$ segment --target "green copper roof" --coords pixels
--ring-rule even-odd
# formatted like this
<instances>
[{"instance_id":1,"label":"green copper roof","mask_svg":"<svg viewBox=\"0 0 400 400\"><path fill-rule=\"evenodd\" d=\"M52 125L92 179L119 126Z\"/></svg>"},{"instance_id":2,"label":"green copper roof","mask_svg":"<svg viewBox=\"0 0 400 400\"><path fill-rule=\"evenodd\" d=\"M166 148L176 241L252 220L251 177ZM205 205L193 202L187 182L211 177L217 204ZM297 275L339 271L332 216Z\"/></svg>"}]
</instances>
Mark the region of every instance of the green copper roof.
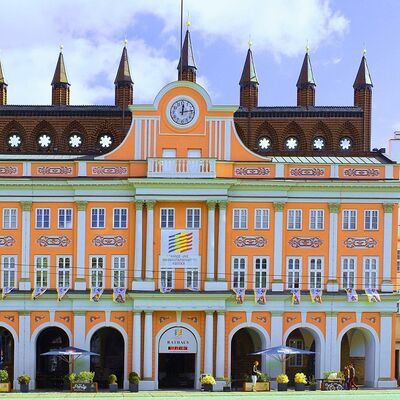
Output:
<instances>
[{"instance_id":1,"label":"green copper roof","mask_svg":"<svg viewBox=\"0 0 400 400\"><path fill-rule=\"evenodd\" d=\"M63 53L61 52L60 51L55 71L52 82L51 83L52 85L59 84L69 84L67 76L64 62Z\"/></svg>"},{"instance_id":2,"label":"green copper roof","mask_svg":"<svg viewBox=\"0 0 400 400\"><path fill-rule=\"evenodd\" d=\"M252 52L250 48L249 47L247 54L243 70L239 84L241 85L250 83L257 84L259 83L258 80L254 63Z\"/></svg>"},{"instance_id":3,"label":"green copper roof","mask_svg":"<svg viewBox=\"0 0 400 400\"><path fill-rule=\"evenodd\" d=\"M121 83L128 83L132 84L133 82L131 77L127 50L126 46L125 46L122 53L117 73L114 83L116 84Z\"/></svg>"},{"instance_id":4,"label":"green copper roof","mask_svg":"<svg viewBox=\"0 0 400 400\"><path fill-rule=\"evenodd\" d=\"M308 52L306 52L303 62L299 77L296 86L299 88L303 88L309 86L316 86L315 80L314 77L310 58Z\"/></svg>"},{"instance_id":5,"label":"green copper roof","mask_svg":"<svg viewBox=\"0 0 400 400\"><path fill-rule=\"evenodd\" d=\"M353 87L355 89L361 89L367 87L371 87L373 86L372 81L367 62L365 55L363 55L357 74Z\"/></svg>"},{"instance_id":6,"label":"green copper roof","mask_svg":"<svg viewBox=\"0 0 400 400\"><path fill-rule=\"evenodd\" d=\"M5 79L1 63L1 60L0 63L0 84L7 85L7 83Z\"/></svg>"}]
</instances>

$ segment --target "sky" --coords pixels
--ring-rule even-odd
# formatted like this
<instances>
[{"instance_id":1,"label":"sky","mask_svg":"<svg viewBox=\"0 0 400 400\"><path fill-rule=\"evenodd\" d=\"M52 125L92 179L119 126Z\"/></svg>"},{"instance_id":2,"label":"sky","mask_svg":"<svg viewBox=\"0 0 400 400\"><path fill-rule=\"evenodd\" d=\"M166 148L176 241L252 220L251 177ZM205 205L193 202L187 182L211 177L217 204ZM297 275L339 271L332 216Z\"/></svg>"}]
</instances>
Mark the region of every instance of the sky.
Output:
<instances>
[{"instance_id":1,"label":"sky","mask_svg":"<svg viewBox=\"0 0 400 400\"><path fill-rule=\"evenodd\" d=\"M259 106L296 105L296 84L307 42L310 48L310 55L316 81L316 105L353 105L353 84L364 47L367 51L367 58L373 82L372 147L385 147L394 130L400 129L400 113L398 103L400 88L400 47L398 43L400 35L400 0L184 0L184 20L189 20L192 39L198 70L198 81L210 94L214 104L239 104L239 81L250 38L259 81ZM135 103L151 103L164 85L177 79L177 69L180 41L180 0L1 0L2 17L0 25L0 58L8 85L8 104L49 104L51 100L51 83L61 43L71 87L71 104L114 104L114 80L125 37L128 41L128 50L132 77L135 83Z\"/></svg>"}]
</instances>

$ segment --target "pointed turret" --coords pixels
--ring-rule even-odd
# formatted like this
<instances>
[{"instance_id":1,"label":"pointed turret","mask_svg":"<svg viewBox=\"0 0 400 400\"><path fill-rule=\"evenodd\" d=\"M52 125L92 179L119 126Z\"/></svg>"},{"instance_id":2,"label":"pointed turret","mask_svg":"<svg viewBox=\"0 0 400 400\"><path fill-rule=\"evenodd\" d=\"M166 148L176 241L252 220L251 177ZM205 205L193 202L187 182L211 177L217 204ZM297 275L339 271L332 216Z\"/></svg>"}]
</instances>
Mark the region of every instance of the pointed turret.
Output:
<instances>
[{"instance_id":1,"label":"pointed turret","mask_svg":"<svg viewBox=\"0 0 400 400\"><path fill-rule=\"evenodd\" d=\"M297 84L297 106L315 106L315 87L316 85L314 77L308 48L307 47Z\"/></svg>"},{"instance_id":2,"label":"pointed turret","mask_svg":"<svg viewBox=\"0 0 400 400\"><path fill-rule=\"evenodd\" d=\"M125 42L116 76L114 83L115 85L115 105L116 105L123 109L127 108L131 104L133 104L133 81L131 77L128 57L127 46L127 42L125 39Z\"/></svg>"},{"instance_id":3,"label":"pointed turret","mask_svg":"<svg viewBox=\"0 0 400 400\"><path fill-rule=\"evenodd\" d=\"M0 105L6 105L7 103L7 86L8 86L6 81L4 75L1 63L1 60L0 62Z\"/></svg>"},{"instance_id":4,"label":"pointed turret","mask_svg":"<svg viewBox=\"0 0 400 400\"><path fill-rule=\"evenodd\" d=\"M249 47L246 58L241 77L239 84L240 86L240 106L248 109L249 111L254 108L258 106L258 86L259 84L254 63L251 47L251 43L249 43Z\"/></svg>"},{"instance_id":5,"label":"pointed turret","mask_svg":"<svg viewBox=\"0 0 400 400\"><path fill-rule=\"evenodd\" d=\"M362 108L363 112L363 144L365 152L370 150L371 136L371 121L372 99L372 89L373 85L366 58L366 51L364 50L360 65L353 85L354 91L354 105Z\"/></svg>"},{"instance_id":6,"label":"pointed turret","mask_svg":"<svg viewBox=\"0 0 400 400\"><path fill-rule=\"evenodd\" d=\"M187 29L183 45L181 51L180 59L177 67L178 71L178 80L182 80L187 81L196 82L196 71L197 69L193 52L190 33L189 28L190 24L188 21L187 25L188 29Z\"/></svg>"},{"instance_id":7,"label":"pointed turret","mask_svg":"<svg viewBox=\"0 0 400 400\"><path fill-rule=\"evenodd\" d=\"M63 52L63 46L60 46L60 51L53 79L51 83L52 87L52 105L61 106L65 105L69 105L70 101L70 84L67 77L64 61Z\"/></svg>"}]
</instances>

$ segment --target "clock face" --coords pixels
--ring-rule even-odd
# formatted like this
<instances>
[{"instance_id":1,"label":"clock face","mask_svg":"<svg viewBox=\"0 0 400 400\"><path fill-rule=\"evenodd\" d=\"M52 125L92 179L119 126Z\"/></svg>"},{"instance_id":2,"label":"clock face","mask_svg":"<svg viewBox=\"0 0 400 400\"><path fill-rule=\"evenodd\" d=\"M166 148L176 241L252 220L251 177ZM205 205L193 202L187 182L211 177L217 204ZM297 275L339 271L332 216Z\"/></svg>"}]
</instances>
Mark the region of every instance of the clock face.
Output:
<instances>
[{"instance_id":1,"label":"clock face","mask_svg":"<svg viewBox=\"0 0 400 400\"><path fill-rule=\"evenodd\" d=\"M170 107L169 111L171 119L174 123L180 126L185 126L191 124L194 119L196 115L196 110L194 104L188 100L184 99L180 99L173 102Z\"/></svg>"}]
</instances>

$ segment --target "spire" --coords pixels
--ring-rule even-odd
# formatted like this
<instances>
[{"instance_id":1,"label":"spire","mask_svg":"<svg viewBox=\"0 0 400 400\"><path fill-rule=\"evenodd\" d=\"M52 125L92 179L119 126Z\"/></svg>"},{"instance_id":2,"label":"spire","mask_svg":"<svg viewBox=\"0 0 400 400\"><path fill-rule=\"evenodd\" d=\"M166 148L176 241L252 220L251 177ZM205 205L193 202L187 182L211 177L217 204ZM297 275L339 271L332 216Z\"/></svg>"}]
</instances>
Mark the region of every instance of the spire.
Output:
<instances>
[{"instance_id":1,"label":"spire","mask_svg":"<svg viewBox=\"0 0 400 400\"><path fill-rule=\"evenodd\" d=\"M131 77L128 57L127 46L127 40L125 39L122 53L119 65L114 83L115 85L115 105L119 106L120 108L125 109L130 105L133 104L133 81Z\"/></svg>"},{"instance_id":2,"label":"spire","mask_svg":"<svg viewBox=\"0 0 400 400\"><path fill-rule=\"evenodd\" d=\"M373 87L372 81L367 62L366 57L365 58L366 51L364 50L360 65L354 82L353 87L356 91L357 90L363 89L369 87Z\"/></svg>"},{"instance_id":3,"label":"spire","mask_svg":"<svg viewBox=\"0 0 400 400\"><path fill-rule=\"evenodd\" d=\"M53 78L52 83L51 83L53 86L59 84L65 84L70 85L68 81L68 80L65 67L63 53L63 47L61 44L60 49L60 51L55 71Z\"/></svg>"},{"instance_id":4,"label":"spire","mask_svg":"<svg viewBox=\"0 0 400 400\"><path fill-rule=\"evenodd\" d=\"M2 67L1 60L0 62L0 85L6 85L7 87L7 83L5 79Z\"/></svg>"},{"instance_id":5,"label":"spire","mask_svg":"<svg viewBox=\"0 0 400 400\"><path fill-rule=\"evenodd\" d=\"M70 101L70 84L67 77L64 61L63 52L63 45L60 46L60 51L54 75L51 83L52 87L52 105L60 106L69 105Z\"/></svg>"},{"instance_id":6,"label":"spire","mask_svg":"<svg viewBox=\"0 0 400 400\"><path fill-rule=\"evenodd\" d=\"M239 84L240 86L240 106L245 108L250 111L253 108L258 106L258 87L259 83L258 81L251 48L252 44L249 40L249 46L241 77Z\"/></svg>"},{"instance_id":7,"label":"spire","mask_svg":"<svg viewBox=\"0 0 400 400\"><path fill-rule=\"evenodd\" d=\"M249 47L246 58L241 77L239 84L242 86L242 85L253 84L258 85L259 83L258 81L255 67L252 53L251 48L251 43L249 43Z\"/></svg>"},{"instance_id":8,"label":"spire","mask_svg":"<svg viewBox=\"0 0 400 400\"><path fill-rule=\"evenodd\" d=\"M127 48L127 40L124 41L124 46L121 57L114 84L133 84L133 82L131 77L129 64Z\"/></svg>"},{"instance_id":9,"label":"spire","mask_svg":"<svg viewBox=\"0 0 400 400\"><path fill-rule=\"evenodd\" d=\"M183 45L181 50L181 54L177 69L178 69L178 80L185 80L187 81L196 82L196 71L197 69L193 52L190 33L189 28L190 24L191 23L187 22L187 29Z\"/></svg>"},{"instance_id":10,"label":"spire","mask_svg":"<svg viewBox=\"0 0 400 400\"><path fill-rule=\"evenodd\" d=\"M6 105L7 103L7 86L8 86L6 81L4 75L1 63L1 60L0 62L0 105Z\"/></svg>"},{"instance_id":11,"label":"spire","mask_svg":"<svg viewBox=\"0 0 400 400\"><path fill-rule=\"evenodd\" d=\"M315 106L315 87L316 85L314 77L310 58L309 53L309 48L307 44L306 51L296 87L297 85L297 106Z\"/></svg>"}]
</instances>

